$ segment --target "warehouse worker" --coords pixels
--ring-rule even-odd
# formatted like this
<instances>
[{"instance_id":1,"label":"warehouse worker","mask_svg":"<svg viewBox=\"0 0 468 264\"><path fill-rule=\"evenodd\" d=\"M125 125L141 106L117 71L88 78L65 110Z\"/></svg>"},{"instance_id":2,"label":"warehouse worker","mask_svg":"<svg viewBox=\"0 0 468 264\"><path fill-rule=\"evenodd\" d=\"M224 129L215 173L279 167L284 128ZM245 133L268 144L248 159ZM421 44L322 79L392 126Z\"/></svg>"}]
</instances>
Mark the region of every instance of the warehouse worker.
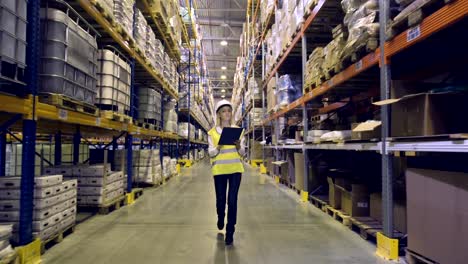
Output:
<instances>
[{"instance_id":1,"label":"warehouse worker","mask_svg":"<svg viewBox=\"0 0 468 264\"><path fill-rule=\"evenodd\" d=\"M216 204L218 219L217 226L220 231L224 228L224 222L226 202L226 193L229 182L229 189L227 199L228 209L225 241L226 245L232 245L237 215L237 205L238 193L241 181L241 176L244 171L243 165L240 158L245 154L244 139L237 141L235 145L218 145L222 131L224 127L231 127L232 122L233 108L231 103L226 100L222 100L217 103L215 110L216 112L216 126L208 132L209 150L214 178L216 197Z\"/></svg>"}]
</instances>

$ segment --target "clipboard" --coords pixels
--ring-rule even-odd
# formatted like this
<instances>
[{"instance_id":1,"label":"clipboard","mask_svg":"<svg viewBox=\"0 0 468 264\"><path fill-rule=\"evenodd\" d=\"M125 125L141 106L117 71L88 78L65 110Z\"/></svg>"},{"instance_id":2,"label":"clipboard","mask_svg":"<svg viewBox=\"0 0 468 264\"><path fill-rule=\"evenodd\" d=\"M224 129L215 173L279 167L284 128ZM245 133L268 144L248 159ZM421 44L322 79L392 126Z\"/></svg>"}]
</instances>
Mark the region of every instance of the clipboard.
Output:
<instances>
[{"instance_id":1,"label":"clipboard","mask_svg":"<svg viewBox=\"0 0 468 264\"><path fill-rule=\"evenodd\" d=\"M222 132L218 145L235 145L235 141L239 140L243 131L243 128L231 127L227 127L223 128Z\"/></svg>"}]
</instances>

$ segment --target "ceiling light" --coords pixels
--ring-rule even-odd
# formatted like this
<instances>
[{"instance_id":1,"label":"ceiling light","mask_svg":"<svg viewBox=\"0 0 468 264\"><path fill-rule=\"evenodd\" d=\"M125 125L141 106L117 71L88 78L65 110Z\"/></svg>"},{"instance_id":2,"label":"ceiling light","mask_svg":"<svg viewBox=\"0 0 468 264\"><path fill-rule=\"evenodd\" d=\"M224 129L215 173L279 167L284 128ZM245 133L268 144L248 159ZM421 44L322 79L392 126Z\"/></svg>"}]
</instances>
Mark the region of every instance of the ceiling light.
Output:
<instances>
[{"instance_id":1,"label":"ceiling light","mask_svg":"<svg viewBox=\"0 0 468 264\"><path fill-rule=\"evenodd\" d=\"M222 70L227 70L227 67L226 66L222 66L221 69Z\"/></svg>"},{"instance_id":2,"label":"ceiling light","mask_svg":"<svg viewBox=\"0 0 468 264\"><path fill-rule=\"evenodd\" d=\"M222 89L221 92L223 92L223 93L227 91L224 89Z\"/></svg>"},{"instance_id":3,"label":"ceiling light","mask_svg":"<svg viewBox=\"0 0 468 264\"><path fill-rule=\"evenodd\" d=\"M229 43L225 40L223 40L220 42L221 46L227 46L228 44Z\"/></svg>"},{"instance_id":4,"label":"ceiling light","mask_svg":"<svg viewBox=\"0 0 468 264\"><path fill-rule=\"evenodd\" d=\"M225 79L227 78L226 75L221 75L220 78L224 80Z\"/></svg>"},{"instance_id":5,"label":"ceiling light","mask_svg":"<svg viewBox=\"0 0 468 264\"><path fill-rule=\"evenodd\" d=\"M220 97L224 99L225 97L225 95L223 95Z\"/></svg>"}]
</instances>

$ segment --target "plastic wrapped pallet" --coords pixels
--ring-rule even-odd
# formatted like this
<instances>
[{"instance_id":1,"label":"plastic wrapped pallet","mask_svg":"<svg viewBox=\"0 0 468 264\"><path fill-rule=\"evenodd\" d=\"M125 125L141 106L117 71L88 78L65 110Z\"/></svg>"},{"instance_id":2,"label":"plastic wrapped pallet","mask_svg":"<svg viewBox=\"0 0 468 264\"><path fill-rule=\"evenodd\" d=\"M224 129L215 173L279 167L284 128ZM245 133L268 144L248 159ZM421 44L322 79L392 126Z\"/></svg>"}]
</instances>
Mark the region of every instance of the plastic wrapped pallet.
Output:
<instances>
[{"instance_id":1,"label":"plastic wrapped pallet","mask_svg":"<svg viewBox=\"0 0 468 264\"><path fill-rule=\"evenodd\" d=\"M299 78L293 78L289 75L287 74L280 77L277 86L277 96L278 104L281 108L289 104L298 98L302 95L302 84L300 84Z\"/></svg>"},{"instance_id":2,"label":"plastic wrapped pallet","mask_svg":"<svg viewBox=\"0 0 468 264\"><path fill-rule=\"evenodd\" d=\"M148 58L153 68L155 68L157 72L161 72L163 71L162 60L164 50L160 41L160 40L156 39L155 33L154 32L151 27L147 26L147 38L145 52L146 57Z\"/></svg>"},{"instance_id":3,"label":"plastic wrapped pallet","mask_svg":"<svg viewBox=\"0 0 468 264\"><path fill-rule=\"evenodd\" d=\"M138 9L136 9L135 22L135 40L139 48L143 51L146 49L147 45L147 41L148 37L147 38L148 31L148 27L149 27L145 18L142 12Z\"/></svg>"},{"instance_id":4,"label":"plastic wrapped pallet","mask_svg":"<svg viewBox=\"0 0 468 264\"><path fill-rule=\"evenodd\" d=\"M98 50L98 86L97 84L98 91L96 99L96 103L103 106L112 107L107 110L113 110L121 113L125 113L125 111L129 110L130 102L130 73L131 69L129 64L118 52L106 49Z\"/></svg>"},{"instance_id":5,"label":"plastic wrapped pallet","mask_svg":"<svg viewBox=\"0 0 468 264\"><path fill-rule=\"evenodd\" d=\"M163 165L163 171L162 175L164 179L167 179L171 174L171 170L170 166L171 162L171 158L167 156L164 156L163 158L163 162L162 167Z\"/></svg>"},{"instance_id":6,"label":"plastic wrapped pallet","mask_svg":"<svg viewBox=\"0 0 468 264\"><path fill-rule=\"evenodd\" d=\"M260 16L262 25L268 21L266 21L267 19L269 14L274 13L275 9L275 1L273 0L264 0L266 1L261 1L260 6L261 4L261 9Z\"/></svg>"},{"instance_id":7,"label":"plastic wrapped pallet","mask_svg":"<svg viewBox=\"0 0 468 264\"><path fill-rule=\"evenodd\" d=\"M114 1L114 16L116 20L117 24L119 24L130 38L133 38L133 16L134 12L133 7L135 3L135 0L118 0Z\"/></svg>"},{"instance_id":8,"label":"plastic wrapped pallet","mask_svg":"<svg viewBox=\"0 0 468 264\"><path fill-rule=\"evenodd\" d=\"M106 14L111 16L114 17L114 0L95 0L104 11ZM116 1L119 2L119 0Z\"/></svg>"},{"instance_id":9,"label":"plastic wrapped pallet","mask_svg":"<svg viewBox=\"0 0 468 264\"><path fill-rule=\"evenodd\" d=\"M379 8L377 0L360 1L354 0L342 0L342 6L345 13L344 23L348 28L349 36L346 44L343 50L343 56L348 56L360 46L364 45L371 38L377 38L379 34L378 12Z\"/></svg>"},{"instance_id":10,"label":"plastic wrapped pallet","mask_svg":"<svg viewBox=\"0 0 468 264\"><path fill-rule=\"evenodd\" d=\"M24 69L26 66L26 45L27 4L27 0L17 0L15 1L0 1L0 15L2 22L0 26L0 60ZM9 78L14 76L5 76Z\"/></svg>"},{"instance_id":11,"label":"plastic wrapped pallet","mask_svg":"<svg viewBox=\"0 0 468 264\"><path fill-rule=\"evenodd\" d=\"M39 92L62 94L79 101L94 105L97 91L96 85L97 79L97 48L96 35L90 35L91 29L81 27L84 23L79 24L65 13L60 10L52 8L41 8L41 27L44 32L41 36L42 45L40 81Z\"/></svg>"},{"instance_id":12,"label":"plastic wrapped pallet","mask_svg":"<svg viewBox=\"0 0 468 264\"><path fill-rule=\"evenodd\" d=\"M178 119L177 114L175 111L175 103L174 99L169 101L165 102L163 110L164 119L163 120L164 122L163 127L164 131L175 133L177 133L178 126L177 123Z\"/></svg>"}]
</instances>

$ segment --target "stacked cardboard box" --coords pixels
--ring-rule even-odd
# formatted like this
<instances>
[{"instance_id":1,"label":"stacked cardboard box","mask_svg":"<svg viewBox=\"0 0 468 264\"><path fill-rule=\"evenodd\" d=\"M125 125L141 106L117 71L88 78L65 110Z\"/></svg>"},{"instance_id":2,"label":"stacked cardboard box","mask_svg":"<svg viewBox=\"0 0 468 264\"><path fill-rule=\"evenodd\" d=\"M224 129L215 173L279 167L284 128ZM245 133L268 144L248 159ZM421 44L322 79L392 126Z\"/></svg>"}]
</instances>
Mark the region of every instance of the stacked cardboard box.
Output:
<instances>
[{"instance_id":1,"label":"stacked cardboard box","mask_svg":"<svg viewBox=\"0 0 468 264\"><path fill-rule=\"evenodd\" d=\"M337 73L338 69L337 65L340 63L341 57L341 53L345 46L348 36L346 28L340 24L332 30L333 36L333 40L328 44L324 47L323 51L324 59L322 67L324 71L326 78L328 79L332 76L328 76L331 71Z\"/></svg>"},{"instance_id":2,"label":"stacked cardboard box","mask_svg":"<svg viewBox=\"0 0 468 264\"><path fill-rule=\"evenodd\" d=\"M11 246L10 241L13 235L13 225L9 224L4 224L0 223L0 263L9 263L6 261L10 261L10 256L11 256L15 254L15 252Z\"/></svg>"},{"instance_id":3,"label":"stacked cardboard box","mask_svg":"<svg viewBox=\"0 0 468 264\"><path fill-rule=\"evenodd\" d=\"M166 179L168 178L176 172L176 166L177 162L176 160L174 165L174 161L172 161L171 157L167 156L164 156L163 159L163 170L162 175L164 179ZM194 156L192 155L191 155L192 157Z\"/></svg>"},{"instance_id":4,"label":"stacked cardboard box","mask_svg":"<svg viewBox=\"0 0 468 264\"><path fill-rule=\"evenodd\" d=\"M48 175L46 176L39 176L34 178L33 223L33 235L40 238L44 241L67 229L75 224L76 216L77 190L77 180L68 180L64 181L62 175ZM12 176L14 177L0 177L0 222L13 225L13 241L17 242L17 234L19 223L21 177Z\"/></svg>"},{"instance_id":5,"label":"stacked cardboard box","mask_svg":"<svg viewBox=\"0 0 468 264\"><path fill-rule=\"evenodd\" d=\"M126 179L121 171L111 173L109 164L97 164L95 165L89 165L69 166L65 165L46 168L46 174L52 174L61 173L65 179L71 179L77 181L78 186L77 191L77 202L79 206L95 206L104 205L110 202L114 199L124 194L124 187Z\"/></svg>"},{"instance_id":6,"label":"stacked cardboard box","mask_svg":"<svg viewBox=\"0 0 468 264\"><path fill-rule=\"evenodd\" d=\"M178 131L178 135L185 138L189 138L189 135L190 137L190 139L195 139L195 126L191 124L184 122L180 122L182 123L179 123ZM190 130L190 136L189 134L189 129Z\"/></svg>"},{"instance_id":7,"label":"stacked cardboard box","mask_svg":"<svg viewBox=\"0 0 468 264\"><path fill-rule=\"evenodd\" d=\"M276 78L273 78L268 82L267 87L267 111L269 112L274 112L277 104L276 87Z\"/></svg>"},{"instance_id":8,"label":"stacked cardboard box","mask_svg":"<svg viewBox=\"0 0 468 264\"><path fill-rule=\"evenodd\" d=\"M7 144L6 155L6 176L12 176L21 175L22 155L22 144L17 143ZM35 175L37 176L41 175L42 169L43 168L55 162L55 146L51 143L46 143L42 144L36 144L35 149L36 152L42 155L42 158L36 155L35 158ZM72 144L62 144L62 163L71 163L73 160L73 148ZM81 144L79 148L79 163L89 159L89 145Z\"/></svg>"},{"instance_id":9,"label":"stacked cardboard box","mask_svg":"<svg viewBox=\"0 0 468 264\"><path fill-rule=\"evenodd\" d=\"M308 89L312 87L312 84L316 84L318 79L319 80L324 77L324 72L322 67L324 63L325 58L324 57L324 51L323 47L318 47L314 49L314 50L310 55L306 65L305 81L304 88L304 93Z\"/></svg>"},{"instance_id":10,"label":"stacked cardboard box","mask_svg":"<svg viewBox=\"0 0 468 264\"><path fill-rule=\"evenodd\" d=\"M250 118L252 127L253 126L261 126L263 122L263 108L253 108L250 113Z\"/></svg>"},{"instance_id":11,"label":"stacked cardboard box","mask_svg":"<svg viewBox=\"0 0 468 264\"><path fill-rule=\"evenodd\" d=\"M407 169L406 174L407 214L408 244L409 249L437 263L465 263L468 258L468 252L465 247L468 245L468 204L465 202L468 198L468 175L465 173L445 171L440 171L420 169Z\"/></svg>"},{"instance_id":12,"label":"stacked cardboard box","mask_svg":"<svg viewBox=\"0 0 468 264\"><path fill-rule=\"evenodd\" d=\"M140 150L132 150L132 171L133 177L132 179L134 183L138 183L157 184L162 180L161 175L161 166L159 150L153 149L152 150L146 149ZM126 150L117 150L114 155L114 160L115 168L119 170L126 170L126 166L127 160Z\"/></svg>"}]
</instances>

